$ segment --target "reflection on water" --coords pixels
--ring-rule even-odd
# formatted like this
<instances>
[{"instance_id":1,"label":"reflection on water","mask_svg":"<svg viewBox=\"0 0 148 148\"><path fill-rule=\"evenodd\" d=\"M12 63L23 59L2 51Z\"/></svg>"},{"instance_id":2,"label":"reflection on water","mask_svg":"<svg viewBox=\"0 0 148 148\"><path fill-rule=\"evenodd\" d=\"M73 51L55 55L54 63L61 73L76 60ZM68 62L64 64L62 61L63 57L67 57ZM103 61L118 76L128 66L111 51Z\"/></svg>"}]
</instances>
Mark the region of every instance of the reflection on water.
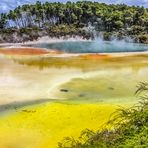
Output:
<instances>
[{"instance_id":1,"label":"reflection on water","mask_svg":"<svg viewBox=\"0 0 148 148\"><path fill-rule=\"evenodd\" d=\"M119 57L98 59L94 59L82 57L57 58L41 57L27 58L23 58L9 59L5 57L0 57L1 62L0 65L0 104L5 104L17 101L27 101L41 99L67 99L80 101L80 100L92 102L103 102L106 98L110 102L115 102L114 98L118 100L118 98L126 99L133 96L137 83L141 81L148 81L148 60L147 55L139 55L137 56ZM63 89L65 91L60 91Z\"/></svg>"},{"instance_id":2,"label":"reflection on water","mask_svg":"<svg viewBox=\"0 0 148 148\"><path fill-rule=\"evenodd\" d=\"M51 43L33 44L29 46L31 47L35 47L51 49L55 49L66 52L67 53L99 53L121 52L129 52L144 51L148 51L148 45L135 43L127 43L123 41L114 41L108 42L110 41L104 41L97 40L93 41L86 41L88 42L80 41L68 41L56 43Z\"/></svg>"},{"instance_id":3,"label":"reflection on water","mask_svg":"<svg viewBox=\"0 0 148 148\"><path fill-rule=\"evenodd\" d=\"M137 67L137 68L141 66L147 66L148 60L148 55L137 55L118 57L114 57L108 56L106 55L102 57L102 56L95 54L97 55L88 55L73 57L62 58L50 57L42 57L24 58L14 58L13 61L22 65L26 65L39 68L39 69L50 68L59 68L57 69L66 68L74 68L79 69L85 71L90 71L107 68L113 68L128 66ZM105 69L107 70L109 69Z\"/></svg>"},{"instance_id":4,"label":"reflection on water","mask_svg":"<svg viewBox=\"0 0 148 148\"><path fill-rule=\"evenodd\" d=\"M5 58L1 58L0 69L1 67L0 76L0 96L1 96L0 100L0 104L3 104L16 101L23 101L41 99L51 99L50 89L59 84L69 80L70 78L78 75L82 73L79 69L71 68L72 69L65 68L61 69L52 67L53 68L48 68L41 70L39 68L35 67L30 67L26 65L22 65L15 63L12 61Z\"/></svg>"}]
</instances>

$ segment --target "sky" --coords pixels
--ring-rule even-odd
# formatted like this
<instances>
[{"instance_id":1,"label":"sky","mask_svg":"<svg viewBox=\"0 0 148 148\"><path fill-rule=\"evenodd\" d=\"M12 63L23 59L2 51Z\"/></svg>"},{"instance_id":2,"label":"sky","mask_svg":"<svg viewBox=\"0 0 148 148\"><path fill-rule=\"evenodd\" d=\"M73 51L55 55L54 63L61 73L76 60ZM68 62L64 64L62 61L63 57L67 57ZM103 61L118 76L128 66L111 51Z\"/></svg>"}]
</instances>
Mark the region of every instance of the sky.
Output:
<instances>
[{"instance_id":1,"label":"sky","mask_svg":"<svg viewBox=\"0 0 148 148\"><path fill-rule=\"evenodd\" d=\"M34 3L38 0L0 0L0 12L7 12L11 9L13 9L18 6L21 5L30 3ZM94 0L101 3L103 3L101 2L109 4L113 3L114 4L118 4L123 3L129 5L134 5L143 6L147 8L148 8L148 0ZM40 0L38 1L44 2L48 1L49 2L53 2L57 1L61 2L65 2L68 0ZM70 0L74 2L77 0Z\"/></svg>"}]
</instances>

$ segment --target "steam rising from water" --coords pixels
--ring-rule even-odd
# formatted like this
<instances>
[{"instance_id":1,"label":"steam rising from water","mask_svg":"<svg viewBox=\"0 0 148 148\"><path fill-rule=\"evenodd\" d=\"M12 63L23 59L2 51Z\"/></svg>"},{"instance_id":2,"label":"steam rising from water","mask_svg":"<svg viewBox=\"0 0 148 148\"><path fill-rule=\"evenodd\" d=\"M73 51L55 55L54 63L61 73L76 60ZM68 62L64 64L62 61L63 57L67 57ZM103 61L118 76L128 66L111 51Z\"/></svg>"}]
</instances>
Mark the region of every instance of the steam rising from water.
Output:
<instances>
[{"instance_id":1,"label":"steam rising from water","mask_svg":"<svg viewBox=\"0 0 148 148\"><path fill-rule=\"evenodd\" d=\"M97 37L95 40L91 41L66 41L55 43L47 43L33 44L29 46L33 47L37 47L51 49L55 49L68 53L95 53L118 52L131 52L148 51L148 46L144 44L140 44L136 43L126 42L125 39L120 41L116 39L116 38L111 41L104 41L101 37Z\"/></svg>"},{"instance_id":2,"label":"steam rising from water","mask_svg":"<svg viewBox=\"0 0 148 148\"><path fill-rule=\"evenodd\" d=\"M95 27L94 27L89 24L88 27L85 28L85 30L93 35L95 39L91 41L82 41L82 39L78 40L78 39L72 41L68 39L69 40L63 40L65 41L56 43L58 42L51 43L46 41L41 43L29 45L32 47L37 47L41 48L54 49L62 51L68 53L96 53L119 52L131 52L148 51L148 45L143 44L133 43L133 40L129 37L128 36L126 37L122 40L118 40L116 36L115 35L111 37L111 41L104 41L103 38L103 34L101 33L98 34L95 29Z\"/></svg>"}]
</instances>

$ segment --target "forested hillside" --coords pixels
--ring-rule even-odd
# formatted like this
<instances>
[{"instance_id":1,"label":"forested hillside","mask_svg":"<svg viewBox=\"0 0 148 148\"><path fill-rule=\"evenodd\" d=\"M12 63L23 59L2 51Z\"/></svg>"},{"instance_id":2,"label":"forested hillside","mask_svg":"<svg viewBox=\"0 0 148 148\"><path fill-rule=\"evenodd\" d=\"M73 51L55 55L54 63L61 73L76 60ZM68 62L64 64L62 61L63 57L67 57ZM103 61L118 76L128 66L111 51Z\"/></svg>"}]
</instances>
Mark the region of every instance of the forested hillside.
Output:
<instances>
[{"instance_id":1,"label":"forested hillside","mask_svg":"<svg viewBox=\"0 0 148 148\"><path fill-rule=\"evenodd\" d=\"M112 35L116 35L120 40L125 36L129 36L133 38L137 42L148 43L148 36L147 38L148 31L148 10L143 7L139 7L133 6L131 7L123 4L117 5L109 5L102 3L87 1L81 1L74 3L69 1L66 4L57 2L53 3L47 2L42 4L41 2L37 1L36 4L19 6L14 10L12 10L7 14L2 13L0 16L0 30L1 36L0 41L7 40L6 35L13 33L18 37L25 34L22 40L26 40L35 39L41 36L46 35L58 37L58 36L71 35L77 35L82 36L86 38L93 38L93 35L86 28L89 26L93 26L97 32L103 32L104 39L110 40Z\"/></svg>"}]
</instances>

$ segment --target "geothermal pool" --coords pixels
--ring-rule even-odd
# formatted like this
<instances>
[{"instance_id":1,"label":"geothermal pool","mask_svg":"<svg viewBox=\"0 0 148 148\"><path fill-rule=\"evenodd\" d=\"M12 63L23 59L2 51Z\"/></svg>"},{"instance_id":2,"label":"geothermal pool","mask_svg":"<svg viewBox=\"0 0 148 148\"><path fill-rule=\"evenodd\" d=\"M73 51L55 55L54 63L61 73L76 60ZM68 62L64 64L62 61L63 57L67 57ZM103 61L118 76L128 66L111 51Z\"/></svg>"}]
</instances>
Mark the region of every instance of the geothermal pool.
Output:
<instances>
[{"instance_id":1,"label":"geothermal pool","mask_svg":"<svg viewBox=\"0 0 148 148\"><path fill-rule=\"evenodd\" d=\"M123 52L135 52L148 51L148 45L135 43L129 43L122 41L108 41L96 40L94 41L68 41L53 43L49 43L33 44L28 46L33 47L34 47L50 49L56 49L63 52L70 53L106 53Z\"/></svg>"},{"instance_id":2,"label":"geothermal pool","mask_svg":"<svg viewBox=\"0 0 148 148\"><path fill-rule=\"evenodd\" d=\"M72 137L76 138L80 136L81 131L87 128L95 131L101 129L101 125L108 121L111 115L119 106L128 107L138 102L138 97L134 96L137 86L141 82L148 82L148 56L147 52L132 53L122 54L124 53L110 54L65 54L51 53L46 50L27 48L22 49L18 47L17 49L0 49L0 130L0 147L28 147L43 148L47 147L56 148L58 142L61 142L64 137ZM30 46L61 50L62 52L75 53L100 52L108 52L123 51L123 49L127 49L129 51L147 51L147 45L135 44L130 48L119 43L118 47L107 42L105 45L96 45L92 42L59 42L61 43L43 44L36 44Z\"/></svg>"}]
</instances>

